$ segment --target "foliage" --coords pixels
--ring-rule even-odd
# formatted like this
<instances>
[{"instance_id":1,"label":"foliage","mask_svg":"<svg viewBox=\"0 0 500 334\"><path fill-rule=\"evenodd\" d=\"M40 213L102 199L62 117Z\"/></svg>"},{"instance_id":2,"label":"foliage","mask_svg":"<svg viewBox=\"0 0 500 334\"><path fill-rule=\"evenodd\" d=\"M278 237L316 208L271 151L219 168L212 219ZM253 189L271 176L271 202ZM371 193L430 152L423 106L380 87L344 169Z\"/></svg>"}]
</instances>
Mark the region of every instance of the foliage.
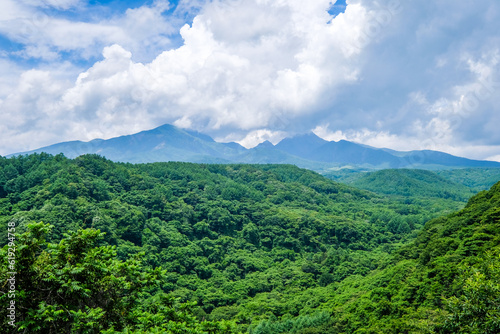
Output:
<instances>
[{"instance_id":1,"label":"foliage","mask_svg":"<svg viewBox=\"0 0 500 334\"><path fill-rule=\"evenodd\" d=\"M486 251L493 250L497 253L500 249L500 182L489 191L480 193L471 199L463 210L428 222L415 240L402 247L396 252L392 263L382 270L376 270L364 277L350 277L337 285L337 291L327 303L334 311L334 321L346 332L354 332L362 330L366 332L400 333L404 332L425 333L441 332L446 333L478 333L497 332L498 318L498 258L485 255Z\"/></svg>"},{"instance_id":2,"label":"foliage","mask_svg":"<svg viewBox=\"0 0 500 334\"><path fill-rule=\"evenodd\" d=\"M180 304L173 297L164 295L158 287L165 274L161 268L151 269L144 268L137 256L124 262L116 259L115 246L96 246L97 241L104 235L99 230L91 229L79 230L66 235L58 244L46 243L45 238L53 226L45 223L28 224L28 231L19 237L16 250L16 270L19 274L15 275L17 315L16 324L18 331L33 333L120 333L125 332L156 333L160 330L170 333L227 333L231 326L223 322L198 321L192 313L193 303ZM0 273L0 281L4 282L12 277L4 260ZM1 293L0 302L4 305L11 303L7 293ZM1 258L6 259L8 245L0 251ZM2 308L2 319L7 319L6 308ZM7 329L10 325L4 323L3 327Z\"/></svg>"},{"instance_id":3,"label":"foliage","mask_svg":"<svg viewBox=\"0 0 500 334\"><path fill-rule=\"evenodd\" d=\"M172 162L136 165L112 162L96 155L87 155L71 160L61 156L35 155L6 159L0 157L0 228L5 231L10 223L21 235L18 240L18 272L27 273L19 282L23 319L18 323L30 332L175 333L430 333L446 329L464 296L475 291L460 278L460 266L468 262L473 268L485 251L499 246L500 184L473 197L462 211L449 213L464 207L462 187L423 171L386 172L378 174L385 182L371 181L381 186L390 184L396 193L388 196L336 183L314 172L287 165L210 165ZM479 265L480 279L493 282L496 276ZM9 243L6 234L0 233L0 246ZM4 261L0 274L5 281L7 269ZM35 220L50 224L33 224Z\"/></svg>"},{"instance_id":4,"label":"foliage","mask_svg":"<svg viewBox=\"0 0 500 334\"><path fill-rule=\"evenodd\" d=\"M390 169L367 173L349 184L364 189L384 194L417 197L421 197L445 199L449 199L457 201L465 201L471 197L474 193L473 191L464 185L454 183L442 177L431 171L411 169Z\"/></svg>"},{"instance_id":5,"label":"foliage","mask_svg":"<svg viewBox=\"0 0 500 334\"><path fill-rule=\"evenodd\" d=\"M462 184L477 192L488 189L500 180L500 168L461 168L463 169L441 170L435 172L440 176L454 183L458 184Z\"/></svg>"},{"instance_id":6,"label":"foliage","mask_svg":"<svg viewBox=\"0 0 500 334\"><path fill-rule=\"evenodd\" d=\"M472 266L463 266L457 282L463 287L458 296L453 296L445 300L446 307L450 314L441 328L440 332L445 333L478 333L491 334L500 332L500 260L498 254L494 255L490 253L482 259Z\"/></svg>"}]
</instances>

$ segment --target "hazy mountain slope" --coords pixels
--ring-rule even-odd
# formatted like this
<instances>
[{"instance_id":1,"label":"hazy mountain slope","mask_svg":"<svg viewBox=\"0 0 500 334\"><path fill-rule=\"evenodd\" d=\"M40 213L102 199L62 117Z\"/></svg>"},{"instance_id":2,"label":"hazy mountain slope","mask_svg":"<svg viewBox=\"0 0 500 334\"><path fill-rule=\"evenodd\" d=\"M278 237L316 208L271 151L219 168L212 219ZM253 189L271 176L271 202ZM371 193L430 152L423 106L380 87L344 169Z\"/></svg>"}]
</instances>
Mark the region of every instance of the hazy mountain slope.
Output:
<instances>
[{"instance_id":1,"label":"hazy mountain slope","mask_svg":"<svg viewBox=\"0 0 500 334\"><path fill-rule=\"evenodd\" d=\"M106 140L95 140L88 142L69 142L54 145L21 154L25 154L45 152L51 154L64 153L68 158L73 158L83 154L94 153L104 156L113 161L117 161L137 163L164 161L209 162L229 162L247 149L235 143L227 144L218 143L208 136L192 131L186 131L171 125L164 125L157 128L131 135L117 137Z\"/></svg>"},{"instance_id":2,"label":"hazy mountain slope","mask_svg":"<svg viewBox=\"0 0 500 334\"><path fill-rule=\"evenodd\" d=\"M381 150L369 148L355 143L343 140L336 142L329 142L318 148L311 153L315 160L348 164L363 165L368 164L382 168L398 168L407 166L401 160L401 159Z\"/></svg>"},{"instance_id":3,"label":"hazy mountain slope","mask_svg":"<svg viewBox=\"0 0 500 334\"><path fill-rule=\"evenodd\" d=\"M382 166L395 168L400 167L404 167L402 160L395 156L382 150L375 149L370 147L343 140L337 142L333 141L329 142L321 139L313 133L284 139L275 147L286 152L309 160L342 164L352 164L359 165L368 164L374 166Z\"/></svg>"},{"instance_id":4,"label":"hazy mountain slope","mask_svg":"<svg viewBox=\"0 0 500 334\"><path fill-rule=\"evenodd\" d=\"M282 139L277 145L276 143L276 148L287 153L308 159L311 158L311 153L325 144L329 142L319 137L313 133L308 134L300 135L289 138Z\"/></svg>"},{"instance_id":5,"label":"hazy mountain slope","mask_svg":"<svg viewBox=\"0 0 500 334\"><path fill-rule=\"evenodd\" d=\"M237 163L264 164L290 164L298 166L298 167L313 170L319 170L331 168L333 164L326 163L308 160L288 153L280 150L271 143L266 141L247 151L239 156L236 161Z\"/></svg>"},{"instance_id":6,"label":"hazy mountain slope","mask_svg":"<svg viewBox=\"0 0 500 334\"><path fill-rule=\"evenodd\" d=\"M493 161L487 161L475 160L454 156L450 154L442 152L430 150L418 150L420 151L398 152L394 154L401 157L406 164L416 167L426 165L430 166L433 165L454 167L458 166L463 167L499 167L500 163Z\"/></svg>"}]
</instances>

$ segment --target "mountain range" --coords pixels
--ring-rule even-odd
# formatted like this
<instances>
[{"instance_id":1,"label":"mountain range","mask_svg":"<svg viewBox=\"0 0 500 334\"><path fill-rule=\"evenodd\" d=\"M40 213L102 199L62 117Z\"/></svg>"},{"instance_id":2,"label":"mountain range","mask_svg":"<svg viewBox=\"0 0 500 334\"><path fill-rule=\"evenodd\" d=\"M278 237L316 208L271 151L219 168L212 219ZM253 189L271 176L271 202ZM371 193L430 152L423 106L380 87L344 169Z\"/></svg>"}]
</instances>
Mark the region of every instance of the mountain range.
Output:
<instances>
[{"instance_id":1,"label":"mountain range","mask_svg":"<svg viewBox=\"0 0 500 334\"><path fill-rule=\"evenodd\" d=\"M167 124L154 129L109 139L96 139L88 142L78 141L64 142L26 152L15 153L9 156L45 152L53 155L62 153L70 159L85 154L98 154L114 161L136 163L143 163L167 161L177 161L203 163L291 164L318 171L325 171L346 166L371 169L402 168L441 169L467 167L500 167L500 162L468 159L437 151L425 150L404 152L372 147L344 140L337 141L327 141L312 133L286 138L275 145L266 141L253 148L248 149L234 142L226 143L217 142L207 135L197 132L178 128L172 125Z\"/></svg>"}]
</instances>

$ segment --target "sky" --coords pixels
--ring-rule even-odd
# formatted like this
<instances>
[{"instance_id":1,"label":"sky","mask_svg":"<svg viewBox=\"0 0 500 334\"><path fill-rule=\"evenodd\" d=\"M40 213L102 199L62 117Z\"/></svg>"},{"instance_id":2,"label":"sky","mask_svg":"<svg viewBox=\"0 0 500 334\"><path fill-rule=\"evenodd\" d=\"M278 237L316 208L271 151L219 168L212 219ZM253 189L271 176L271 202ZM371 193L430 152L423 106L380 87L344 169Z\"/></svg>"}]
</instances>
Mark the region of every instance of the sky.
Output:
<instances>
[{"instance_id":1,"label":"sky","mask_svg":"<svg viewBox=\"0 0 500 334\"><path fill-rule=\"evenodd\" d=\"M203 132L222 142L236 141L248 148L266 140L276 143L285 137L312 132L327 140L345 139L373 146L402 150L431 149L475 159L500 160L500 0L442 0L438 1L368 0L177 0L124 1L112 0L1 0L0 5L0 155L30 150L63 141L105 139L151 129L166 123Z\"/></svg>"}]
</instances>

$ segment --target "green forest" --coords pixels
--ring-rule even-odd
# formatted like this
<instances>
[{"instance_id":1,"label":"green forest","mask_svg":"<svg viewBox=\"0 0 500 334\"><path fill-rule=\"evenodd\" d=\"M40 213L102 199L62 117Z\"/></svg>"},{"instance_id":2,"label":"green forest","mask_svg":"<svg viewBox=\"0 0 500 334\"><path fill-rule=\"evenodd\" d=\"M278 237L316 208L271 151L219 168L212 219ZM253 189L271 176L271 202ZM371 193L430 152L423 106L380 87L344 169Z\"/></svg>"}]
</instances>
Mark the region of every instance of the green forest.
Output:
<instances>
[{"instance_id":1,"label":"green forest","mask_svg":"<svg viewBox=\"0 0 500 334\"><path fill-rule=\"evenodd\" d=\"M9 158L0 157L0 296L1 333L241 333L264 334L289 333L299 334L368 333L500 333L500 186L494 169L432 172L413 170L389 170L348 176L349 184L340 183L341 179L288 165L200 164L171 162L144 164L116 163L97 155L86 155L73 159L43 153ZM15 326L10 325L8 305L14 300L16 309ZM9 297L13 270L15 274L15 299ZM15 265L8 261L15 255Z\"/></svg>"}]
</instances>

